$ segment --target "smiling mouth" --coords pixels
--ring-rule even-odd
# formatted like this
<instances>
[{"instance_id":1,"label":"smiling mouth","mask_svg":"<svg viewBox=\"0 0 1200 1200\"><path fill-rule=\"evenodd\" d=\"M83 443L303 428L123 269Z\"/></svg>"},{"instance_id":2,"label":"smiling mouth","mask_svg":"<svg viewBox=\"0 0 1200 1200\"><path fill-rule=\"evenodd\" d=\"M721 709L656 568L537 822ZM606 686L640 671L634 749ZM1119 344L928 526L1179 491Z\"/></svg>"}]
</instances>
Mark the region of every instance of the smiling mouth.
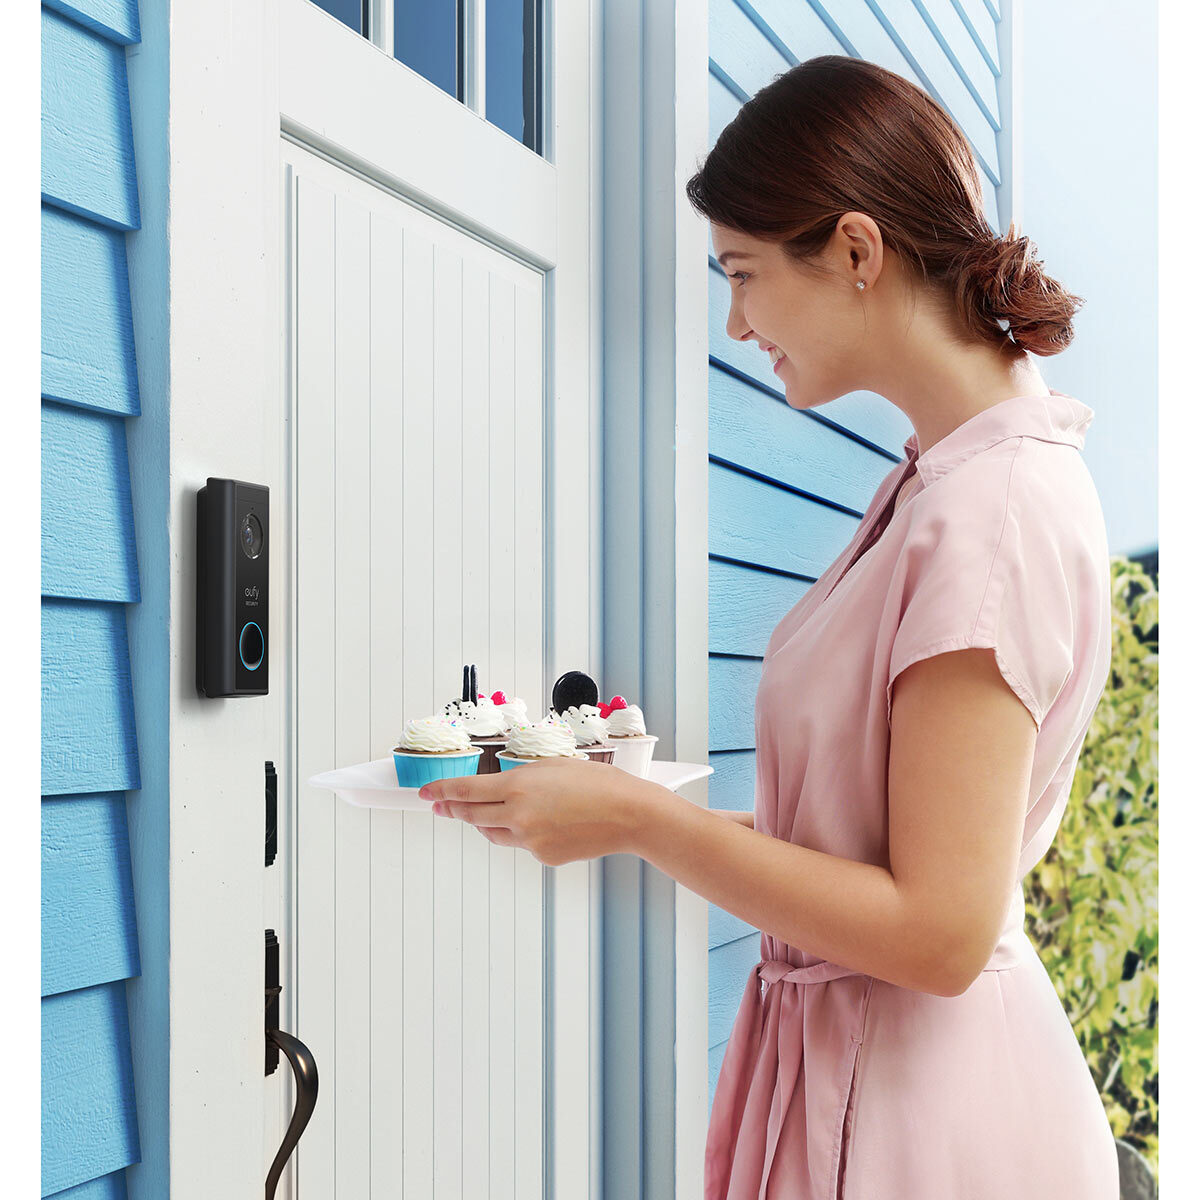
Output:
<instances>
[{"instance_id":1,"label":"smiling mouth","mask_svg":"<svg viewBox=\"0 0 1200 1200\"><path fill-rule=\"evenodd\" d=\"M779 364L786 359L786 355L776 347L771 347L768 352L772 362L773 369L777 369Z\"/></svg>"}]
</instances>

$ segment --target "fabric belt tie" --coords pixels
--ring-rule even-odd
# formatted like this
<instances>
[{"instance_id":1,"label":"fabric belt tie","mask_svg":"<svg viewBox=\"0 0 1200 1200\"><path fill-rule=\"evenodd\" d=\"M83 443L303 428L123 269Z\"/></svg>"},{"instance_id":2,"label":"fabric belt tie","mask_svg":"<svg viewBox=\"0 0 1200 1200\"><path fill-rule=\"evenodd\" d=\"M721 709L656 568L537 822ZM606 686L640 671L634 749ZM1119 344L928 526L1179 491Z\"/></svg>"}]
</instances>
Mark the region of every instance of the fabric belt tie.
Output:
<instances>
[{"instance_id":1,"label":"fabric belt tie","mask_svg":"<svg viewBox=\"0 0 1200 1200\"><path fill-rule=\"evenodd\" d=\"M758 979L769 987L780 980L800 984L821 983L852 975L863 975L863 972L848 968L826 961L803 967L798 967L785 960L761 960L755 969Z\"/></svg>"},{"instance_id":2,"label":"fabric belt tie","mask_svg":"<svg viewBox=\"0 0 1200 1200\"><path fill-rule=\"evenodd\" d=\"M706 1200L723 1200L729 1183L728 1148L736 1144L745 1104L767 1025L768 1006L775 1010L772 1021L776 1029L803 1017L804 986L855 976L870 978L865 972L824 961L801 967L785 960L763 959L748 975L738 1018L731 1033L711 1109L706 1154ZM787 1037L778 1047L777 1073L768 1118L765 1154L759 1200L765 1199L780 1133L802 1067L803 1037ZM1024 897L1019 884L1014 888L1003 932L984 971L1004 971L1036 958L1036 953L1024 930ZM778 983L797 984L796 988L770 990ZM860 1045L863 1033L851 1032L851 1039Z\"/></svg>"},{"instance_id":3,"label":"fabric belt tie","mask_svg":"<svg viewBox=\"0 0 1200 1200\"><path fill-rule=\"evenodd\" d=\"M758 1019L742 1027L739 1038L731 1038L730 1050L735 1050L735 1062L755 1062L765 1032L767 994L776 983L792 983L801 987L853 976L871 977L864 972L826 961L799 967L785 960L759 960L747 979L744 1001L756 1006ZM798 1080L802 1057L802 1038L791 1038L780 1047L777 1078L768 1119L766 1150L759 1200L765 1200L771 1169L785 1116ZM1020 960L1012 939L1027 940L1020 928L1010 931L1001 940L984 970L992 971L1009 969ZM746 1098L743 1090L741 1095L728 1098L718 1111L714 1102L713 1116L730 1131L726 1135L732 1145L737 1113ZM804 1003L796 992L780 1001L783 1009L791 1010ZM735 1049L732 1043L735 1039L742 1043ZM787 1019L781 1011L779 1020Z\"/></svg>"}]
</instances>

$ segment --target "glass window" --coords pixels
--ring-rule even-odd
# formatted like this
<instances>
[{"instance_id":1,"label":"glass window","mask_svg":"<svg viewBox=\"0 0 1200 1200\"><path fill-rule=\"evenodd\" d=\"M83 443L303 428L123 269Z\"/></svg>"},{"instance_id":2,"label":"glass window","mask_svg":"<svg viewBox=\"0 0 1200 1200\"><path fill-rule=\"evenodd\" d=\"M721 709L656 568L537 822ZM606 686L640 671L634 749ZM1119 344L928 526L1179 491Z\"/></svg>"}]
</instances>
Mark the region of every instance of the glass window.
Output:
<instances>
[{"instance_id":1,"label":"glass window","mask_svg":"<svg viewBox=\"0 0 1200 1200\"><path fill-rule=\"evenodd\" d=\"M313 0L317 5L360 35L366 35L367 27L367 20L366 11L369 0Z\"/></svg>"},{"instance_id":2,"label":"glass window","mask_svg":"<svg viewBox=\"0 0 1200 1200\"><path fill-rule=\"evenodd\" d=\"M458 100L463 100L461 54L462 0L395 0L393 56Z\"/></svg>"},{"instance_id":3,"label":"glass window","mask_svg":"<svg viewBox=\"0 0 1200 1200\"><path fill-rule=\"evenodd\" d=\"M542 0L486 0L486 46L484 63L486 95L485 114L487 119L536 152L541 154L541 44Z\"/></svg>"}]
</instances>

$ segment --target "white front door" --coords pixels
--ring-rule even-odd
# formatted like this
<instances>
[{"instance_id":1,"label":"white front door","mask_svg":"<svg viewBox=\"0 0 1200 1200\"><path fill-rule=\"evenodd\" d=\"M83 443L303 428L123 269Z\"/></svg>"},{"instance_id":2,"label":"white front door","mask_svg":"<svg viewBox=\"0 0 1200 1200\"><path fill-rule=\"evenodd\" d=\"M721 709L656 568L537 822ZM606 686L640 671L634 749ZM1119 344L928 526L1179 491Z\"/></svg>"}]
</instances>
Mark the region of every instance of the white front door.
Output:
<instances>
[{"instance_id":1,"label":"white front door","mask_svg":"<svg viewBox=\"0 0 1200 1200\"><path fill-rule=\"evenodd\" d=\"M588 577L599 567L587 540L597 496L589 481L589 131L587 15L554 8L546 81L556 163L528 148L306 0L280 0L279 61L285 483L274 517L287 629L280 869L267 889L267 919L280 933L283 969L282 1025L312 1049L319 1070L319 1102L277 1194L324 1198L588 1196L593 1173L590 1114L599 1065L593 1061L589 945L598 877L594 863L551 869L452 820L354 808L305 782L315 772L387 755L406 719L431 714L460 692L463 663L476 663L482 691L506 690L544 713L556 675L589 662ZM266 1162L279 1144L294 1099L285 1060L267 1085ZM481 55L468 52L469 98L483 96Z\"/></svg>"}]
</instances>

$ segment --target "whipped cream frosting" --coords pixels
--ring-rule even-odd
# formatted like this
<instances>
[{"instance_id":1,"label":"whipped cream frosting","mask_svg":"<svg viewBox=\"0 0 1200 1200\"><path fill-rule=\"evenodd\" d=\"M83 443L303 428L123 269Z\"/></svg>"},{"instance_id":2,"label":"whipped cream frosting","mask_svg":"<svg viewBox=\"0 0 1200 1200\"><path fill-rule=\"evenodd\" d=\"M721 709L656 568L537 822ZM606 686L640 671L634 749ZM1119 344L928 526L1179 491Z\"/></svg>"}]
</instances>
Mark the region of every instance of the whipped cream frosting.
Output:
<instances>
[{"instance_id":1,"label":"whipped cream frosting","mask_svg":"<svg viewBox=\"0 0 1200 1200\"><path fill-rule=\"evenodd\" d=\"M570 706L560 715L572 729L578 745L583 746L592 746L604 742L608 736L608 728L598 706L585 704L578 706Z\"/></svg>"},{"instance_id":2,"label":"whipped cream frosting","mask_svg":"<svg viewBox=\"0 0 1200 1200\"><path fill-rule=\"evenodd\" d=\"M526 702L518 697L514 697L505 703L497 706L500 711L504 714L510 728L519 725L530 724Z\"/></svg>"},{"instance_id":3,"label":"whipped cream frosting","mask_svg":"<svg viewBox=\"0 0 1200 1200\"><path fill-rule=\"evenodd\" d=\"M501 709L486 695L473 704L469 702L458 702L460 715L457 719L472 737L501 737L508 731L510 724Z\"/></svg>"},{"instance_id":4,"label":"whipped cream frosting","mask_svg":"<svg viewBox=\"0 0 1200 1200\"><path fill-rule=\"evenodd\" d=\"M456 698L444 705L442 712L448 719L458 721L465 711L473 710L475 706L473 701Z\"/></svg>"},{"instance_id":5,"label":"whipped cream frosting","mask_svg":"<svg viewBox=\"0 0 1200 1200\"><path fill-rule=\"evenodd\" d=\"M442 714L434 714L407 722L395 749L429 753L443 753L470 750L471 746L466 727Z\"/></svg>"},{"instance_id":6,"label":"whipped cream frosting","mask_svg":"<svg viewBox=\"0 0 1200 1200\"><path fill-rule=\"evenodd\" d=\"M645 736L647 732L642 711L637 705L627 705L626 707L613 709L606 720L608 737Z\"/></svg>"},{"instance_id":7,"label":"whipped cream frosting","mask_svg":"<svg viewBox=\"0 0 1200 1200\"><path fill-rule=\"evenodd\" d=\"M540 721L515 727L508 738L506 750L512 756L526 758L559 756L572 757L576 756L576 744L574 732L566 722L547 718Z\"/></svg>"}]
</instances>

